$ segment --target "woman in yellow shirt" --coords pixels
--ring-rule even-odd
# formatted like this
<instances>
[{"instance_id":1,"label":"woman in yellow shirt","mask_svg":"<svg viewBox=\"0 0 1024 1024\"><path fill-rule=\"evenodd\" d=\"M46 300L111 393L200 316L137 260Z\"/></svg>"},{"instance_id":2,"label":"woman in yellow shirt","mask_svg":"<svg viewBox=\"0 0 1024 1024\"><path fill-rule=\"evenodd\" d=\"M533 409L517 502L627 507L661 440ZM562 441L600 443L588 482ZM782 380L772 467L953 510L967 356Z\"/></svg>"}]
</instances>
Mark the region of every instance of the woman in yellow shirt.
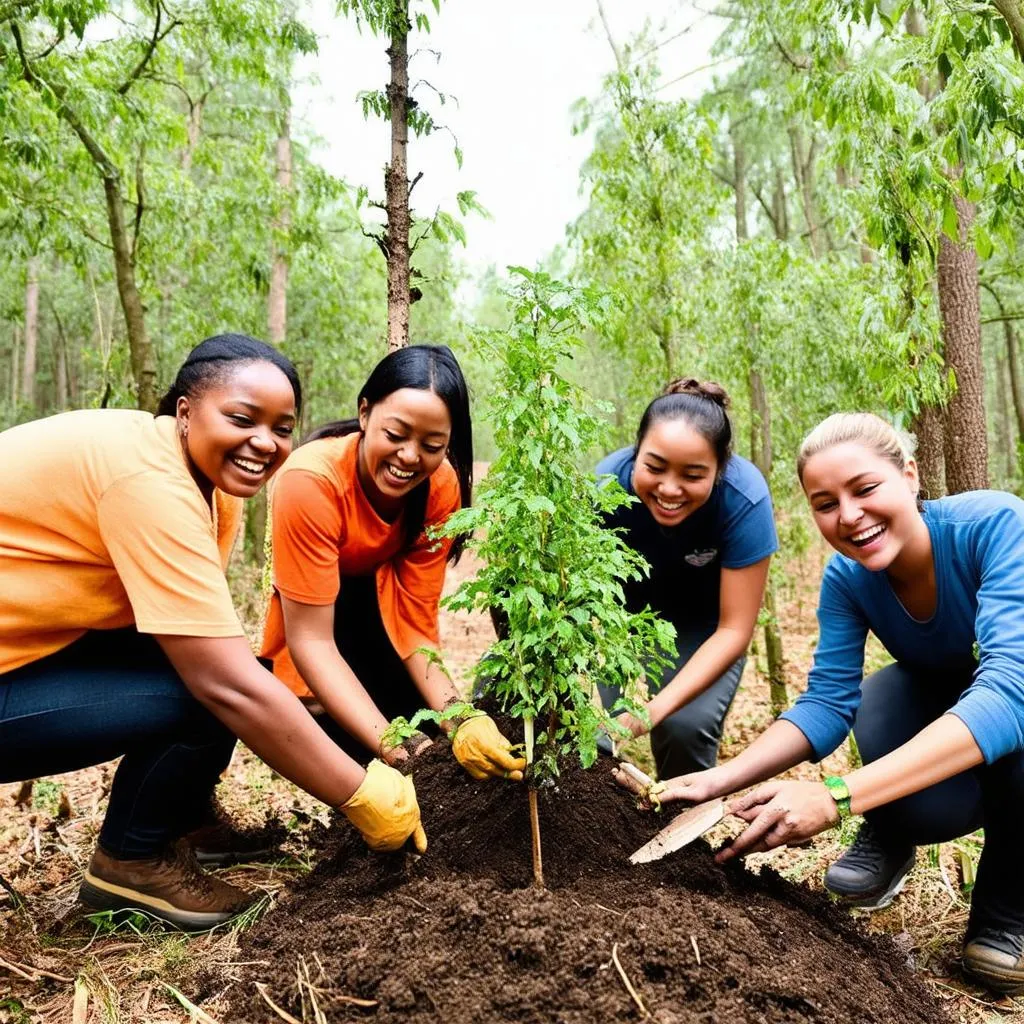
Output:
<instances>
[{"instance_id":1,"label":"woman in yellow shirt","mask_svg":"<svg viewBox=\"0 0 1024 1024\"><path fill-rule=\"evenodd\" d=\"M234 610L223 571L241 519L241 499L254 495L288 456L302 395L293 365L271 347L242 335L223 335L203 341L189 356L155 416L133 410L74 411L12 428L0 435L5 470L0 476L0 783L71 771L121 756L102 829L79 895L88 906L101 909L139 908L185 928L202 928L221 923L247 904L245 893L197 869L194 851L182 838L200 823L237 736L277 771L316 797L344 811L375 849L395 849L411 836L425 848L412 781L377 760L365 771L319 730L298 699L256 661Z\"/></svg>"}]
</instances>

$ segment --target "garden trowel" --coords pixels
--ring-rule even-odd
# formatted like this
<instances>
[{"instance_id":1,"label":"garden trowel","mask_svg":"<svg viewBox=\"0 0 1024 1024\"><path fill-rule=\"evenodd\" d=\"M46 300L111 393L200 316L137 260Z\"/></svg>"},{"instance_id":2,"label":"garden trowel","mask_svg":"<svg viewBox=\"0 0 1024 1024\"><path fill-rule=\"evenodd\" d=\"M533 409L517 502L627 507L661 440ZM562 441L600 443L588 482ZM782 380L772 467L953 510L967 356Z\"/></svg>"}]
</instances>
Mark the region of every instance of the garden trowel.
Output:
<instances>
[{"instance_id":1,"label":"garden trowel","mask_svg":"<svg viewBox=\"0 0 1024 1024\"><path fill-rule=\"evenodd\" d=\"M724 818L724 801L720 797L689 808L675 817L647 843L631 855L630 862L636 864L654 861L680 849L701 836Z\"/></svg>"}]
</instances>

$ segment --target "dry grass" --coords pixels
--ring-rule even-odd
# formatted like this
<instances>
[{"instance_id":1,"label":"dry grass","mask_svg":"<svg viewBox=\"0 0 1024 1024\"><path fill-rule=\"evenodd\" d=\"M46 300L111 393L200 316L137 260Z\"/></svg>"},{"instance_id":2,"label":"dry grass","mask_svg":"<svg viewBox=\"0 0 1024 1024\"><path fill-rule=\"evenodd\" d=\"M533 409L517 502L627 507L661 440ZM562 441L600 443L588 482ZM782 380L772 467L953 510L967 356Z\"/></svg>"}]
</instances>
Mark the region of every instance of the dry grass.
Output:
<instances>
[{"instance_id":1,"label":"dry grass","mask_svg":"<svg viewBox=\"0 0 1024 1024\"><path fill-rule=\"evenodd\" d=\"M87 861L99 827L113 766L105 765L37 784L33 800L16 805L19 786L0 786L0 874L11 885L11 893L0 885L0 1024L33 1021L85 1024L181 1022L203 1018L187 1004L198 995L200 979L216 978L214 991L206 991L199 1007L207 1019L226 1024L218 995L239 975L238 930L226 928L200 937L167 932L141 919L113 927L106 917L83 918L75 901L80 870ZM922 851L902 896L888 910L869 917L868 927L891 934L955 1020L964 1024L1024 1023L1024 1000L997 1000L961 979L956 963L969 904L963 890L964 865L977 860L978 844L964 841ZM290 858L276 865L247 865L224 872L226 878L265 894L264 907L272 906L287 880L310 866L305 827L317 817L327 820L323 808L272 773L246 750L237 754L220 789L221 802L240 820L256 822L269 815L295 826L286 847ZM780 608L792 691L804 680L817 634L813 606L824 552L817 547L788 573ZM770 723L766 684L755 649L727 724L722 757L733 756ZM826 835L801 849L776 851L749 858L753 867L768 864L787 877L818 887L825 868L851 839L854 829ZM457 678L461 678L492 637L488 620L479 616L446 614L443 622L447 661ZM249 625L256 626L260 605L255 574L242 572L238 578ZM814 779L848 768L845 746L819 766L803 765L791 774ZM449 582L449 587L473 568L467 559ZM633 748L638 762L650 757L642 741ZM721 838L734 826L725 821L718 829ZM876 648L869 656L869 664L882 656ZM308 1020L316 1019L312 1000Z\"/></svg>"}]
</instances>

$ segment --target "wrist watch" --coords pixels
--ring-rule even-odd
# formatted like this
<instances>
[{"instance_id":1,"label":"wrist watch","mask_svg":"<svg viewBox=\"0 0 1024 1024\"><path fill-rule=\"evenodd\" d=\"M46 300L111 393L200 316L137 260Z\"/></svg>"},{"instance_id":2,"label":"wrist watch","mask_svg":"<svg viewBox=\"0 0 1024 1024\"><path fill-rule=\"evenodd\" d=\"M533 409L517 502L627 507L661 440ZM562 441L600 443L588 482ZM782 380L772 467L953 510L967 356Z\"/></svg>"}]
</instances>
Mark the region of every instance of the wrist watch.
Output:
<instances>
[{"instance_id":1,"label":"wrist watch","mask_svg":"<svg viewBox=\"0 0 1024 1024\"><path fill-rule=\"evenodd\" d=\"M824 785L835 802L839 816L839 824L851 816L851 795L844 779L838 776L829 776L824 779Z\"/></svg>"}]
</instances>

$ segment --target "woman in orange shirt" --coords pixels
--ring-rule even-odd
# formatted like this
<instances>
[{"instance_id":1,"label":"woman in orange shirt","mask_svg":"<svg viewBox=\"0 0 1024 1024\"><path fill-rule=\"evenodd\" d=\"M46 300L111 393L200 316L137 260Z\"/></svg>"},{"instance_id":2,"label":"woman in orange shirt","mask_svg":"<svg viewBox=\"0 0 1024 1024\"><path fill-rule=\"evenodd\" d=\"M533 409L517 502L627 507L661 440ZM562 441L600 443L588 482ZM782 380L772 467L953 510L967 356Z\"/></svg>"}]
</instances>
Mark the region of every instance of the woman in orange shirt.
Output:
<instances>
[{"instance_id":1,"label":"woman in orange shirt","mask_svg":"<svg viewBox=\"0 0 1024 1024\"><path fill-rule=\"evenodd\" d=\"M223 571L241 518L241 500L256 493L290 453L302 391L293 365L271 347L239 334L210 338L193 350L155 416L135 410L74 411L12 428L0 435L4 466L0 479L0 783L71 771L121 756L105 819L80 892L83 902L96 909L138 908L189 929L218 925L247 904L247 894L201 871L185 835L202 823L213 789L239 737L280 774L348 815L374 848L395 849L411 835L425 849L412 782L379 761L365 771L316 727L301 704L254 658L232 604Z\"/></svg>"},{"instance_id":2,"label":"woman in orange shirt","mask_svg":"<svg viewBox=\"0 0 1024 1024\"><path fill-rule=\"evenodd\" d=\"M413 346L390 353L375 368L358 396L358 417L321 428L289 458L274 485L271 510L274 591L268 613L262 654L272 661L275 674L315 710L318 722L355 758L378 754L393 763L407 757L405 748L381 749L390 719L410 716L423 707L439 710L460 699L450 679L423 649L438 650L438 610L447 562L457 560L465 539L432 541L425 532L471 501L472 445L468 393L459 364L447 346ZM477 713L441 727L450 730L454 755L472 776L521 779L525 760L511 755L510 746L488 715Z\"/></svg>"}]
</instances>

